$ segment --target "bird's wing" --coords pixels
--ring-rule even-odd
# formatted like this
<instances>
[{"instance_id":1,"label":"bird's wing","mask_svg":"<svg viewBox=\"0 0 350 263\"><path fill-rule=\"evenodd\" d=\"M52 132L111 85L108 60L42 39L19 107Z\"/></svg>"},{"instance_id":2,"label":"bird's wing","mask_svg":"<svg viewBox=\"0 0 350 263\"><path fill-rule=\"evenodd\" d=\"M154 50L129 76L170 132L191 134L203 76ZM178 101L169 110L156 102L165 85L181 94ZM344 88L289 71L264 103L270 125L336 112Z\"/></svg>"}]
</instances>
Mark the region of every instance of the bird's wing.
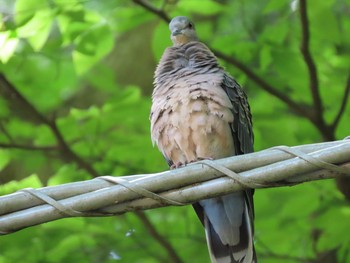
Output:
<instances>
[{"instance_id":1,"label":"bird's wing","mask_svg":"<svg viewBox=\"0 0 350 263\"><path fill-rule=\"evenodd\" d=\"M252 118L250 110L250 107L248 103L246 94L237 82L230 76L226 73L224 73L223 80L221 86L225 91L232 103L233 107L234 121L231 126L232 134L233 139L234 137L236 154L243 154L253 152L253 146L254 142L252 126Z\"/></svg>"},{"instance_id":2,"label":"bird's wing","mask_svg":"<svg viewBox=\"0 0 350 263\"><path fill-rule=\"evenodd\" d=\"M223 80L221 86L225 91L232 103L233 107L234 121L231 125L232 136L234 141L236 155L250 153L254 151L254 138L252 124L252 117L246 93L244 91L236 81L236 80L226 73L224 73ZM251 220L255 219L254 218L254 212L253 197L254 189L247 189L246 192L246 201L249 208Z\"/></svg>"}]
</instances>

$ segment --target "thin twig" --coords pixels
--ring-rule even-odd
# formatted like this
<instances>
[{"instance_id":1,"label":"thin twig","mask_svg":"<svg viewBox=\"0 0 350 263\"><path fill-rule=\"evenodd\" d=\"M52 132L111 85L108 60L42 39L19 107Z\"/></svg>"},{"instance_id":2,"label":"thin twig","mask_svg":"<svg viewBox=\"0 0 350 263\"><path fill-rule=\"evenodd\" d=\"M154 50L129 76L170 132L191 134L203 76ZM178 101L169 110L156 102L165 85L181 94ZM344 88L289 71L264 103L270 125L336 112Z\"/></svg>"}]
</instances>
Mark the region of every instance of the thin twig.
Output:
<instances>
[{"instance_id":1,"label":"thin twig","mask_svg":"<svg viewBox=\"0 0 350 263\"><path fill-rule=\"evenodd\" d=\"M17 89L9 82L3 74L0 74L0 94L1 94L9 99L7 100L16 100L20 102L23 107L26 111L26 113L32 117L37 121L41 123L49 125L49 121L30 103L29 104L28 100L23 97L21 93L19 93Z\"/></svg>"},{"instance_id":2,"label":"thin twig","mask_svg":"<svg viewBox=\"0 0 350 263\"><path fill-rule=\"evenodd\" d=\"M346 108L347 102L348 102L348 98L350 93L350 71L349 73L344 91L343 99L339 110L338 113L335 118L331 126L333 129L334 130L335 130Z\"/></svg>"},{"instance_id":3,"label":"thin twig","mask_svg":"<svg viewBox=\"0 0 350 263\"><path fill-rule=\"evenodd\" d=\"M142 211L136 211L135 214L141 221L144 225L150 234L154 239L158 241L158 242L167 252L169 256L169 262L171 261L170 260L175 263L184 263L184 262L179 256L176 252L172 245L161 235L159 233L152 223L151 222Z\"/></svg>"},{"instance_id":4,"label":"thin twig","mask_svg":"<svg viewBox=\"0 0 350 263\"><path fill-rule=\"evenodd\" d=\"M170 18L163 10L164 9L158 9L147 2L143 0L133 0L134 3L139 5L141 6L152 13L156 14L158 16L164 20L165 22L169 23L171 19Z\"/></svg>"},{"instance_id":5,"label":"thin twig","mask_svg":"<svg viewBox=\"0 0 350 263\"><path fill-rule=\"evenodd\" d=\"M3 124L1 120L0 122L0 130L5 136L8 140L8 141L13 142L14 142L13 138L12 137L9 132L8 132L6 128Z\"/></svg>"},{"instance_id":6,"label":"thin twig","mask_svg":"<svg viewBox=\"0 0 350 263\"><path fill-rule=\"evenodd\" d=\"M309 22L307 14L307 7L306 0L300 0L300 4L299 8L300 12L300 16L302 35L301 46L300 48L309 73L310 85L310 90L312 95L315 111L315 117L319 122L323 122L322 111L323 113L323 108L319 90L319 84L318 80L317 69L309 47L310 41L310 29Z\"/></svg>"}]
</instances>

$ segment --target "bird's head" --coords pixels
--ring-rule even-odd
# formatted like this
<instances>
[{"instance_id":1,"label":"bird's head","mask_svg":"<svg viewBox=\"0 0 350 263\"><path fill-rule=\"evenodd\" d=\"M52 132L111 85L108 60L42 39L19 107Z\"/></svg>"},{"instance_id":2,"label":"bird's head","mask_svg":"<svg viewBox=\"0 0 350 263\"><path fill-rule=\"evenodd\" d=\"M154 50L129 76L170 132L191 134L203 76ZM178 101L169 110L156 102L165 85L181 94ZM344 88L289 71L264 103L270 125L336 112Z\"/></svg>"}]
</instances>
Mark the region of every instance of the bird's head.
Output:
<instances>
[{"instance_id":1,"label":"bird's head","mask_svg":"<svg viewBox=\"0 0 350 263\"><path fill-rule=\"evenodd\" d=\"M175 46L187 43L191 41L197 41L198 39L196 33L194 24L188 18L184 16L177 16L171 20L170 25L169 23L169 28L171 32L171 39L174 45Z\"/></svg>"}]
</instances>

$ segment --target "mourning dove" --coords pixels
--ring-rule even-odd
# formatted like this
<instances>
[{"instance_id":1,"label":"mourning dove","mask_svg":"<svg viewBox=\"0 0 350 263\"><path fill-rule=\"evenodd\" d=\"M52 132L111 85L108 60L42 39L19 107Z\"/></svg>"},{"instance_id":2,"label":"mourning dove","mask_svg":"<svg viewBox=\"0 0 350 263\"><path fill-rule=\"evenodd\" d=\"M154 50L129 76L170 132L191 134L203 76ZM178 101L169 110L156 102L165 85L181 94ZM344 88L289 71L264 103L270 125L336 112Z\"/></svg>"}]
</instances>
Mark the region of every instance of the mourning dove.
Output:
<instances>
[{"instance_id":1,"label":"mourning dove","mask_svg":"<svg viewBox=\"0 0 350 263\"><path fill-rule=\"evenodd\" d=\"M153 143L157 145L170 166L176 168L182 165L204 159L217 159L234 155L248 153L253 151L253 137L251 115L246 95L239 85L218 63L217 59L207 46L198 41L194 24L186 17L180 16L173 18L169 25L173 46L166 49L155 71L154 86L150 119L151 123L151 135ZM213 263L228 263L241 262L248 263L257 262L253 242L253 190L246 190L219 197L200 201L193 206L197 214L205 228L210 257Z\"/></svg>"}]
</instances>

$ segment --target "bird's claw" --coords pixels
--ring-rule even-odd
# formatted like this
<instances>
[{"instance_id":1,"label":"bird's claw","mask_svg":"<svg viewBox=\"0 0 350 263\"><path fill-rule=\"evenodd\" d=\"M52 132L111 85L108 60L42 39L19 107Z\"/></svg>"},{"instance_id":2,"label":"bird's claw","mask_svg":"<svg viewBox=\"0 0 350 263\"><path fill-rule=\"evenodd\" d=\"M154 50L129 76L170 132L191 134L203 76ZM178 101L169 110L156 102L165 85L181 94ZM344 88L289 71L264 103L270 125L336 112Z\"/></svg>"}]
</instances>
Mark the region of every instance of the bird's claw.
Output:
<instances>
[{"instance_id":1,"label":"bird's claw","mask_svg":"<svg viewBox=\"0 0 350 263\"><path fill-rule=\"evenodd\" d=\"M183 167L187 165L188 163L187 162L183 163L182 162L179 162L172 164L170 167L171 170Z\"/></svg>"},{"instance_id":2,"label":"bird's claw","mask_svg":"<svg viewBox=\"0 0 350 263\"><path fill-rule=\"evenodd\" d=\"M214 160L213 158L209 157L200 157L195 160L194 160L187 162L178 162L171 165L170 168L171 170L183 167L187 165L187 164L194 163L198 161L207 160Z\"/></svg>"}]
</instances>

